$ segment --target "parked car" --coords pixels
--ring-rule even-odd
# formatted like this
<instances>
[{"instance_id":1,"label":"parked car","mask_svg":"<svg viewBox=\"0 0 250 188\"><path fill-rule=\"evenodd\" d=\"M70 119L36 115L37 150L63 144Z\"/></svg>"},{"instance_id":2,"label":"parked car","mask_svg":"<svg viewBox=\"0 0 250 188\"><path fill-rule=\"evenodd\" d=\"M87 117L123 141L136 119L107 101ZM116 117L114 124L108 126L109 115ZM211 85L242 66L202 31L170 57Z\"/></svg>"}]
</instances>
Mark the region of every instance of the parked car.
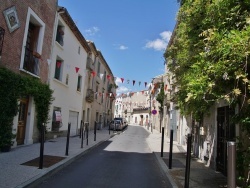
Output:
<instances>
[{"instance_id":1,"label":"parked car","mask_svg":"<svg viewBox=\"0 0 250 188\"><path fill-rule=\"evenodd\" d=\"M114 118L114 120L120 120L122 123L123 128L125 128L128 124L126 119L124 118L120 118L116 117L118 118Z\"/></svg>"},{"instance_id":2,"label":"parked car","mask_svg":"<svg viewBox=\"0 0 250 188\"><path fill-rule=\"evenodd\" d=\"M120 121L122 120L112 120L110 123L110 129L113 130L123 130L124 126L122 122Z\"/></svg>"}]
</instances>

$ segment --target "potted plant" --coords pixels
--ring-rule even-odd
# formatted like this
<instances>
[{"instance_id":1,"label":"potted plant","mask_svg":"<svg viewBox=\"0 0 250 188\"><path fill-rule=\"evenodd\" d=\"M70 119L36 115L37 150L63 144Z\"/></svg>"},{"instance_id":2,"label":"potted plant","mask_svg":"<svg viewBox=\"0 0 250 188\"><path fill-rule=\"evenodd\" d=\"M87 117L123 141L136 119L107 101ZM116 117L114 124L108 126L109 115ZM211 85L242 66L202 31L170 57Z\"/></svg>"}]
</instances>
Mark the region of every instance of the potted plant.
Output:
<instances>
[{"instance_id":1,"label":"potted plant","mask_svg":"<svg viewBox=\"0 0 250 188\"><path fill-rule=\"evenodd\" d=\"M6 152L10 151L11 147L13 144L13 139L14 139L16 135L12 133L12 122L10 123L2 124L0 127L0 148L1 152Z\"/></svg>"}]
</instances>

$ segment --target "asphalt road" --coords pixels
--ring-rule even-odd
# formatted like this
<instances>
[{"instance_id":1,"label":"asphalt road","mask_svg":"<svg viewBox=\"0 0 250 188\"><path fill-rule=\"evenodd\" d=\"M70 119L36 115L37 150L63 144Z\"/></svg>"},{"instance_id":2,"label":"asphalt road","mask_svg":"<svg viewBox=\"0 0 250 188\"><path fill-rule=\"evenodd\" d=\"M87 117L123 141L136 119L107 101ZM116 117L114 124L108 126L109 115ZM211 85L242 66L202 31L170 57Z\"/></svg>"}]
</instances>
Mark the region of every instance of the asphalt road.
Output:
<instances>
[{"instance_id":1,"label":"asphalt road","mask_svg":"<svg viewBox=\"0 0 250 188\"><path fill-rule=\"evenodd\" d=\"M146 139L149 133L140 126L130 126L122 132L109 140L94 148L83 156L44 181L37 187L42 188L65 188L69 187L76 188L126 188L160 188L171 187L166 176L162 173L154 155L150 150L147 144Z\"/></svg>"}]
</instances>

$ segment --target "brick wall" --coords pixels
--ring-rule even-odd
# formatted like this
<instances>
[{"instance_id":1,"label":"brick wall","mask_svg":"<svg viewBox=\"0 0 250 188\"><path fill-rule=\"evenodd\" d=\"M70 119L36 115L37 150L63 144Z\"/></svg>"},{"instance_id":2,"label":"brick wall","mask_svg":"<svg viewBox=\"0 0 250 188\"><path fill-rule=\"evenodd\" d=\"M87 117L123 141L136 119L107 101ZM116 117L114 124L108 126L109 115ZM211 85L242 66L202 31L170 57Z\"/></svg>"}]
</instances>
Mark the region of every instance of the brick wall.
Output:
<instances>
[{"instance_id":1,"label":"brick wall","mask_svg":"<svg viewBox=\"0 0 250 188\"><path fill-rule=\"evenodd\" d=\"M42 50L42 55L41 53L42 58L40 68L40 77L43 82L47 81L48 73L48 68L47 59L50 59L51 48L53 32L53 28L54 24L56 11L57 7L57 0L5 0L0 3L0 27L4 28L5 30L4 42L3 45L1 62L0 66L6 67L17 73L21 73L19 70L21 59L22 46L23 42L25 28L28 9L29 6L39 17L46 25L45 28L45 32ZM15 6L17 11L18 18L20 22L20 28L10 33L5 20L3 13L3 11L11 6Z\"/></svg>"}]
</instances>

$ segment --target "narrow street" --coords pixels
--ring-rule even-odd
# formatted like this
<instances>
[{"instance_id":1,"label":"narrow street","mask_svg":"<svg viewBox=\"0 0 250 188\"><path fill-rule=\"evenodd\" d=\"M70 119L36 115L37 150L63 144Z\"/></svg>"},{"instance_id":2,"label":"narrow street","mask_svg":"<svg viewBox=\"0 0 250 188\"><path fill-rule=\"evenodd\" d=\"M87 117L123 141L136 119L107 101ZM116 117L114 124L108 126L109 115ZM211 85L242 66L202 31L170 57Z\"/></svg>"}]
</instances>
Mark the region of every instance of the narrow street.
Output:
<instances>
[{"instance_id":1,"label":"narrow street","mask_svg":"<svg viewBox=\"0 0 250 188\"><path fill-rule=\"evenodd\" d=\"M128 126L123 132L106 141L97 147L92 149L85 155L71 164L44 181L43 183L35 187L54 187L52 188L63 187L89 187L93 188L100 187L105 188L120 187L151 188L158 188L171 187L166 176L163 175L154 155L150 150L146 142L146 139L149 134L144 128L137 126Z\"/></svg>"}]
</instances>

